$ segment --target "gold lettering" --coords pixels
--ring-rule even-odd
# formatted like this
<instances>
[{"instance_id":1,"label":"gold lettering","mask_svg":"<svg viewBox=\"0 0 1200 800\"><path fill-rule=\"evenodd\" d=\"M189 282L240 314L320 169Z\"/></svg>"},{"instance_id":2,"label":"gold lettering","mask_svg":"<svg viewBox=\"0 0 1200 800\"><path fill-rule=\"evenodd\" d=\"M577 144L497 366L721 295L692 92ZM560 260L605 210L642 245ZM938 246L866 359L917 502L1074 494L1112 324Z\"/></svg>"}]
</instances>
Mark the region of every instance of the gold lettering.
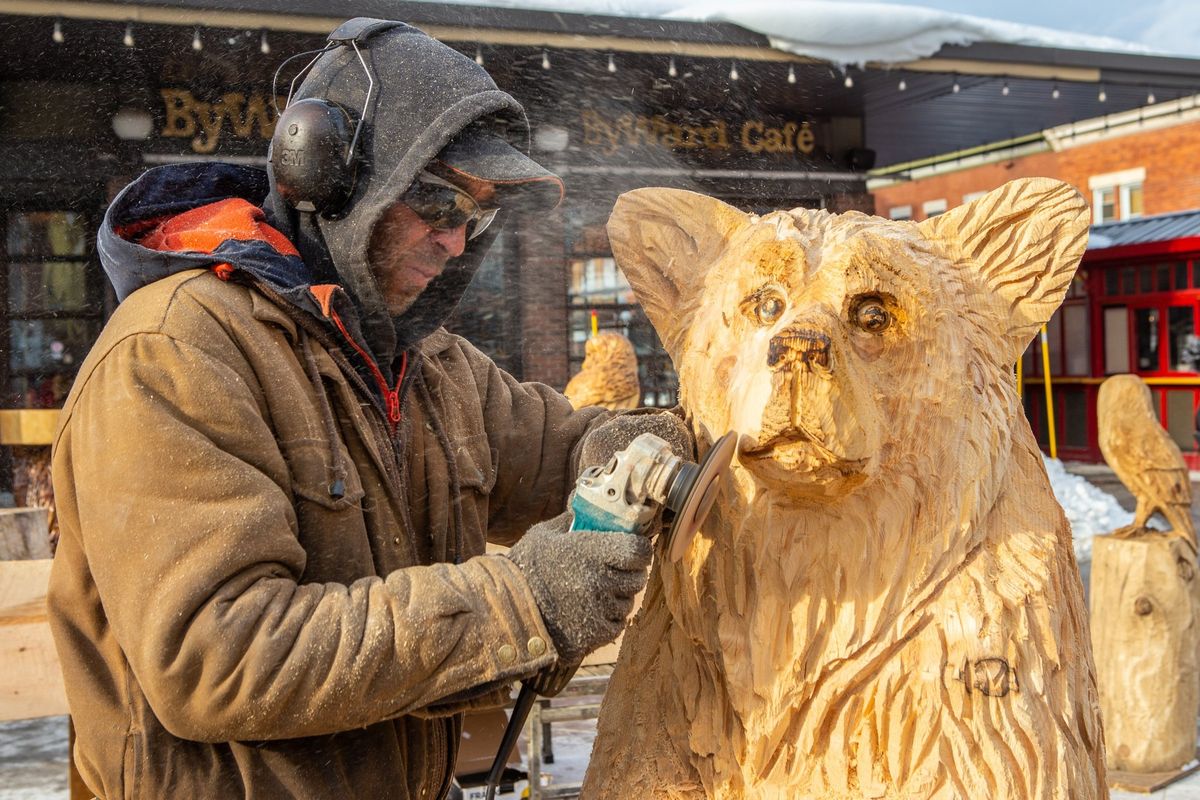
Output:
<instances>
[{"instance_id":1,"label":"gold lettering","mask_svg":"<svg viewBox=\"0 0 1200 800\"><path fill-rule=\"evenodd\" d=\"M748 121L743 124L741 131L741 140L743 148L748 152L753 153L763 152L764 146L758 138L752 138L752 132L757 131L760 138L764 128L763 123L756 121Z\"/></svg>"},{"instance_id":2,"label":"gold lettering","mask_svg":"<svg viewBox=\"0 0 1200 800\"><path fill-rule=\"evenodd\" d=\"M196 124L191 112L191 106L195 101L188 90L168 89L162 89L160 93L164 102L165 112L165 125L160 134L165 137L190 137L195 134Z\"/></svg>"},{"instance_id":3,"label":"gold lettering","mask_svg":"<svg viewBox=\"0 0 1200 800\"><path fill-rule=\"evenodd\" d=\"M249 98L240 93L226 93L221 101L235 136L246 139L252 138L256 127L260 138L269 139L273 134L275 119L274 109L264 95L256 95Z\"/></svg>"},{"instance_id":4,"label":"gold lettering","mask_svg":"<svg viewBox=\"0 0 1200 800\"><path fill-rule=\"evenodd\" d=\"M584 109L581 114L581 120L583 125L584 137L584 144L590 147L594 147L603 144L605 139L602 128L608 127L600 115L589 109Z\"/></svg>"},{"instance_id":5,"label":"gold lettering","mask_svg":"<svg viewBox=\"0 0 1200 800\"><path fill-rule=\"evenodd\" d=\"M807 122L802 124L801 128L797 136L797 149L801 152L807 155L813 152L815 145L815 136L810 125Z\"/></svg>"},{"instance_id":6,"label":"gold lettering","mask_svg":"<svg viewBox=\"0 0 1200 800\"><path fill-rule=\"evenodd\" d=\"M727 125L724 120L720 120L713 126L714 134L710 139L708 145L709 149L729 150L731 146L728 139Z\"/></svg>"},{"instance_id":7,"label":"gold lettering","mask_svg":"<svg viewBox=\"0 0 1200 800\"><path fill-rule=\"evenodd\" d=\"M222 102L210 103L195 101L193 105L194 114L201 128L201 132L192 139L191 144L193 151L197 153L206 154L214 152L218 146L225 117L225 109Z\"/></svg>"},{"instance_id":8,"label":"gold lettering","mask_svg":"<svg viewBox=\"0 0 1200 800\"><path fill-rule=\"evenodd\" d=\"M798 127L796 123L788 122L782 127L783 137L783 146L784 152L795 152L795 138Z\"/></svg>"}]
</instances>

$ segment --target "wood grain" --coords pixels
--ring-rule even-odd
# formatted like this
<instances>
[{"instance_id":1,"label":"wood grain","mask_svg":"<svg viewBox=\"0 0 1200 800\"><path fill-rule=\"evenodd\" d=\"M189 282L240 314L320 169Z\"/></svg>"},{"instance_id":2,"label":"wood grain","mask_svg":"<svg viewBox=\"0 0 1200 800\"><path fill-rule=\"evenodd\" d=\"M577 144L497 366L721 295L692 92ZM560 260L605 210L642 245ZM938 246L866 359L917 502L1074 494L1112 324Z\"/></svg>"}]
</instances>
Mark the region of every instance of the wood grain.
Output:
<instances>
[{"instance_id":1,"label":"wood grain","mask_svg":"<svg viewBox=\"0 0 1200 800\"><path fill-rule=\"evenodd\" d=\"M0 664L5 665L0 671L0 721L59 715L68 713L62 674L46 620L46 593L52 560L0 561Z\"/></svg>"},{"instance_id":2,"label":"wood grain","mask_svg":"<svg viewBox=\"0 0 1200 800\"><path fill-rule=\"evenodd\" d=\"M702 445L730 429L740 432L739 451L713 512L680 562L657 559L641 611L627 632L602 713L582 797L656 799L905 798L1106 798L1103 738L1081 586L1066 519L1056 503L1017 395L1011 365L1061 301L1084 249L1088 226L1087 206L1072 187L1047 179L1026 179L921 224L803 209L754 216L703 195L668 189L637 190L621 197L607 226L615 255L681 376L681 403Z\"/></svg>"}]
</instances>

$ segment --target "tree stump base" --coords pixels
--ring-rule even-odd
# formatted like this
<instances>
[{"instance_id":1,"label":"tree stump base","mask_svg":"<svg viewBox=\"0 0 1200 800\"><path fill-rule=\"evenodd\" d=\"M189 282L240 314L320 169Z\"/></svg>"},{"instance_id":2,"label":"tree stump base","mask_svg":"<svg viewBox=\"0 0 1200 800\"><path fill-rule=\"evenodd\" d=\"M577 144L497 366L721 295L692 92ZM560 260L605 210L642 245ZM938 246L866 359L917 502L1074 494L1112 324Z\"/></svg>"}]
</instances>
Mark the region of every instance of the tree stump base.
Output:
<instances>
[{"instance_id":1,"label":"tree stump base","mask_svg":"<svg viewBox=\"0 0 1200 800\"><path fill-rule=\"evenodd\" d=\"M1107 762L1110 776L1134 774L1172 781L1194 765L1196 750L1196 722L1200 699L1197 653L1200 637L1195 550L1188 539L1148 529L1125 529L1094 538L1091 580L1091 630L1101 709L1105 727Z\"/></svg>"}]
</instances>

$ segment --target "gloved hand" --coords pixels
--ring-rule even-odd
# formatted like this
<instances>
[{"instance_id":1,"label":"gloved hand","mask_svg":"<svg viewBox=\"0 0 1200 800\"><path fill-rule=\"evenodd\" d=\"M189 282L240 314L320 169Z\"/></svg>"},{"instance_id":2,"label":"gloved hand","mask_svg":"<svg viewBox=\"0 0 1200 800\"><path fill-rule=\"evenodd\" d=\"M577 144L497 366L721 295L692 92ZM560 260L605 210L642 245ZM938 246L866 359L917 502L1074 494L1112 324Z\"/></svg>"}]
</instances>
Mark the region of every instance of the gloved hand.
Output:
<instances>
[{"instance_id":1,"label":"gloved hand","mask_svg":"<svg viewBox=\"0 0 1200 800\"><path fill-rule=\"evenodd\" d=\"M641 434L650 433L666 441L675 455L690 461L695 461L695 447L692 432L679 416L667 411L640 410L629 413L620 414L604 422L585 435L581 444L579 463L580 474L589 467L606 465L615 454L625 449ZM642 535L652 539L658 536L662 529L662 510L660 509Z\"/></svg>"},{"instance_id":2,"label":"gloved hand","mask_svg":"<svg viewBox=\"0 0 1200 800\"><path fill-rule=\"evenodd\" d=\"M618 452L624 449L643 433L651 433L667 442L676 456L693 462L695 452L694 439L690 430L680 417L668 411L638 411L617 415L598 426L584 437L581 446L579 464L579 472L589 467L606 464Z\"/></svg>"},{"instance_id":3,"label":"gloved hand","mask_svg":"<svg viewBox=\"0 0 1200 800\"><path fill-rule=\"evenodd\" d=\"M507 554L525 576L562 663L577 664L590 652L614 640L621 632L632 609L635 596L644 588L652 555L652 545L646 537L615 532L569 531L572 515L568 512L532 527Z\"/></svg>"}]
</instances>

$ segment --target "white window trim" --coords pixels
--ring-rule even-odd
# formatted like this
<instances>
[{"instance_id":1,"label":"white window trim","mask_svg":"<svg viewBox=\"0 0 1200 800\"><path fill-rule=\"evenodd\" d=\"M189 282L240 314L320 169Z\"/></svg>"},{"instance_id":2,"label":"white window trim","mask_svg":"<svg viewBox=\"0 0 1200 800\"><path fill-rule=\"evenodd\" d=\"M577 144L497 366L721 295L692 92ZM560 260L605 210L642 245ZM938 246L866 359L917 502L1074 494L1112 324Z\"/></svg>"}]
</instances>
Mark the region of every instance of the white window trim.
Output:
<instances>
[{"instance_id":1,"label":"white window trim","mask_svg":"<svg viewBox=\"0 0 1200 800\"><path fill-rule=\"evenodd\" d=\"M922 212L925 217L935 216L947 212L947 202L945 198L939 198L937 199L925 201L922 205Z\"/></svg>"},{"instance_id":2,"label":"white window trim","mask_svg":"<svg viewBox=\"0 0 1200 800\"><path fill-rule=\"evenodd\" d=\"M1144 185L1138 181L1129 182L1121 184L1119 188L1119 218L1123 220L1136 219L1144 216L1144 212L1140 212L1135 215L1129 214L1130 201L1129 196L1131 187L1138 186L1143 187L1143 205L1144 203Z\"/></svg>"},{"instance_id":3,"label":"white window trim","mask_svg":"<svg viewBox=\"0 0 1200 800\"><path fill-rule=\"evenodd\" d=\"M1117 221L1118 217L1115 215L1110 219L1103 219L1102 214L1103 204L1101 198L1101 193L1106 190L1114 190L1114 202L1118 199L1115 185L1109 186L1107 185L1094 188L1092 192L1093 224L1097 225Z\"/></svg>"},{"instance_id":4,"label":"white window trim","mask_svg":"<svg viewBox=\"0 0 1200 800\"><path fill-rule=\"evenodd\" d=\"M988 191L984 190L985 191L978 191L967 193L962 196L962 204L964 205L974 201L988 194Z\"/></svg>"},{"instance_id":5,"label":"white window trim","mask_svg":"<svg viewBox=\"0 0 1200 800\"><path fill-rule=\"evenodd\" d=\"M901 206L894 206L889 209L889 218L893 220L909 220L912 216L912 205L903 205Z\"/></svg>"},{"instance_id":6,"label":"white window trim","mask_svg":"<svg viewBox=\"0 0 1200 800\"><path fill-rule=\"evenodd\" d=\"M1088 180L1088 188L1093 191L1105 188L1113 188L1125 183L1144 183L1146 172L1144 166L1125 170L1091 176Z\"/></svg>"}]
</instances>

